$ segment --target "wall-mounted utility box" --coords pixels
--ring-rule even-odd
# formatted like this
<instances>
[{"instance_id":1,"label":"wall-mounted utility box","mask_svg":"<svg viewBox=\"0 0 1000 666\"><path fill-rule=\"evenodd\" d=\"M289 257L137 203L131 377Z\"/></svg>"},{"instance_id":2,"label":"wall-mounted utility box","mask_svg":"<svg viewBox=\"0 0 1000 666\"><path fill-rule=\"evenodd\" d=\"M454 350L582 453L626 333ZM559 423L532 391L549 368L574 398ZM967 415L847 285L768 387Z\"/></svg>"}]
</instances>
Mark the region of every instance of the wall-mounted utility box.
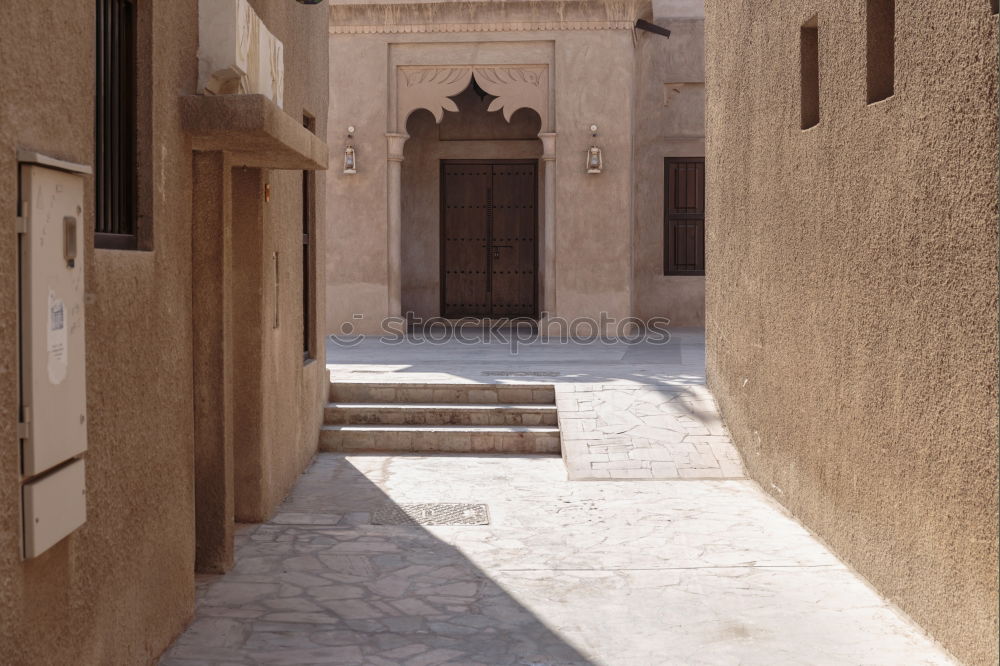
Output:
<instances>
[{"instance_id":1,"label":"wall-mounted utility box","mask_svg":"<svg viewBox=\"0 0 1000 666\"><path fill-rule=\"evenodd\" d=\"M66 469L83 470L82 460L64 465L87 450L84 290L84 176L91 168L61 161L35 153L19 152L20 201L17 222L19 236L21 413L19 428L22 456L22 475L28 482L24 485L25 552L41 553L28 537L39 525L31 514L28 500L34 495L43 498L48 525L59 526L47 530L39 543L48 543L50 534L75 529L85 512L81 501L83 471L75 471L68 486ZM58 471L43 478L38 477L62 465ZM70 488L64 496L52 489ZM50 518L62 512L66 518Z\"/></svg>"},{"instance_id":2,"label":"wall-mounted utility box","mask_svg":"<svg viewBox=\"0 0 1000 666\"><path fill-rule=\"evenodd\" d=\"M70 464L35 481L25 484L22 489L22 500L24 516L24 558L32 558L44 552L84 524L86 517L85 461L76 460Z\"/></svg>"}]
</instances>

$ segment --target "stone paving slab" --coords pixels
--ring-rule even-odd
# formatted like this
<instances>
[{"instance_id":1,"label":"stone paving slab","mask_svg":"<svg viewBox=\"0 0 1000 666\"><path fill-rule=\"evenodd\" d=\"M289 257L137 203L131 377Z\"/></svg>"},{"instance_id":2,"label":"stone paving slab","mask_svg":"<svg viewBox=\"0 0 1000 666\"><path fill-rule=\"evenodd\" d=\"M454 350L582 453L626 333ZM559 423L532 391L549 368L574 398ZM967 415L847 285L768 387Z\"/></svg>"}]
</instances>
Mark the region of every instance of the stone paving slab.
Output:
<instances>
[{"instance_id":1,"label":"stone paving slab","mask_svg":"<svg viewBox=\"0 0 1000 666\"><path fill-rule=\"evenodd\" d=\"M717 405L704 385L674 386L630 386L598 384L558 384L556 397L562 442L562 451L570 480L629 479L677 479L744 478L743 463L719 415Z\"/></svg>"},{"instance_id":2,"label":"stone paving slab","mask_svg":"<svg viewBox=\"0 0 1000 666\"><path fill-rule=\"evenodd\" d=\"M163 666L247 664L403 666L585 666L840 664L918 665L954 662L895 611L750 481L662 481L640 484L567 481L559 457L319 455L271 522L239 529L235 569L223 576L200 576L195 620L159 663ZM386 503L448 502L489 504L490 526L403 527L371 525L371 513Z\"/></svg>"}]
</instances>

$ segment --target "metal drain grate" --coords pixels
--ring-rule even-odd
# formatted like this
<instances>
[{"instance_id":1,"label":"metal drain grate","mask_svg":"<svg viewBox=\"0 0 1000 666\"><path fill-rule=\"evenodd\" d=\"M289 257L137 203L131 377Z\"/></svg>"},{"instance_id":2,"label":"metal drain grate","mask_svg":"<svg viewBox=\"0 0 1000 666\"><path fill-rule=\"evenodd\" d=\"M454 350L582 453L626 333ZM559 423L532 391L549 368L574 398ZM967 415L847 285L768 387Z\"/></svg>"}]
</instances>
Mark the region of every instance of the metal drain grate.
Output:
<instances>
[{"instance_id":1,"label":"metal drain grate","mask_svg":"<svg viewBox=\"0 0 1000 666\"><path fill-rule=\"evenodd\" d=\"M449 525L470 526L491 524L486 504L425 503L423 504L385 504L376 509L372 515L372 525Z\"/></svg>"}]
</instances>

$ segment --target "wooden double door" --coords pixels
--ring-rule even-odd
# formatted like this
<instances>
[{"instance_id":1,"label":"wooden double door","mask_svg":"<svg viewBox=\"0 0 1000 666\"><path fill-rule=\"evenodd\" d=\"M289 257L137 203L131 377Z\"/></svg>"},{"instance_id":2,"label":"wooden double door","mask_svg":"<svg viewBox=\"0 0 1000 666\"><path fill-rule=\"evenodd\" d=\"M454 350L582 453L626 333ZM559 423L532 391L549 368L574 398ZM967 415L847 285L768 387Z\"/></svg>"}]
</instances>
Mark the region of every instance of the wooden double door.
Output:
<instances>
[{"instance_id":1,"label":"wooden double door","mask_svg":"<svg viewBox=\"0 0 1000 666\"><path fill-rule=\"evenodd\" d=\"M500 161L447 160L441 162L441 312L444 317L511 318L538 316L537 160Z\"/></svg>"}]
</instances>

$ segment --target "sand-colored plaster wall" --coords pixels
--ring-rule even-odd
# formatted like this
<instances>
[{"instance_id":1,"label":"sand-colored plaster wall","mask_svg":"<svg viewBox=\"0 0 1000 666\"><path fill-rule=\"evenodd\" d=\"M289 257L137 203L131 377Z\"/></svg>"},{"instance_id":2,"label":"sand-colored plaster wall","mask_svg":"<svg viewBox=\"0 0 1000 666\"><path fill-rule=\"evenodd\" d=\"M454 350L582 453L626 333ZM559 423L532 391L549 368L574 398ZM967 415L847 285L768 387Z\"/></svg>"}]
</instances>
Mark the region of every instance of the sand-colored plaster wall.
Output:
<instances>
[{"instance_id":1,"label":"sand-colored plaster wall","mask_svg":"<svg viewBox=\"0 0 1000 666\"><path fill-rule=\"evenodd\" d=\"M328 200L337 202L327 212L325 254L327 285L325 290L328 333L340 333L346 330L372 333L379 332L378 322L388 315L387 193L386 101L388 94L388 49L382 39L373 44L367 35L337 35L329 39L330 80L329 135L331 167L326 176ZM349 143L357 149L358 171L356 175L343 174L343 150ZM355 126L354 138L348 139L348 129ZM359 90L358 81L364 81L364 88ZM354 319L355 315L363 315L365 320Z\"/></svg>"},{"instance_id":2,"label":"sand-colored plaster wall","mask_svg":"<svg viewBox=\"0 0 1000 666\"><path fill-rule=\"evenodd\" d=\"M653 317L666 317L676 326L704 326L704 276L664 276L664 157L704 157L704 23L700 20L665 17L656 21L672 30L670 38L639 31L636 49L635 164L634 308L636 316L645 321Z\"/></svg>"},{"instance_id":3,"label":"sand-colored plaster wall","mask_svg":"<svg viewBox=\"0 0 1000 666\"><path fill-rule=\"evenodd\" d=\"M191 152L179 125L176 95L193 92L196 84L197 4L194 0L155 4L151 18L156 40L152 41L153 76L142 81L153 96L149 119L157 131L146 172L154 232L154 252L93 251L93 180L88 177L85 202L88 384L87 524L34 561L20 560L19 462L17 437L16 236L8 223L0 237L0 391L0 543L0 663L16 665L57 664L138 664L150 662L184 626L193 606L194 533L193 528L190 260ZM0 43L0 147L0 206L9 221L16 211L16 148L30 149L77 162L93 164L94 62L94 2L80 0L51 3L11 0L0 5L4 36Z\"/></svg>"},{"instance_id":4,"label":"sand-colored plaster wall","mask_svg":"<svg viewBox=\"0 0 1000 666\"><path fill-rule=\"evenodd\" d=\"M140 95L151 95L146 112L140 111L141 153L140 187L148 199L139 201L153 228L152 252L93 250L93 179L86 180L87 357L88 381L87 524L39 558L23 563L20 558L19 459L17 437L16 237L10 225L0 237L0 414L0 575L0 663L13 665L60 664L151 664L189 619L194 604L194 545L192 339L192 151L180 124L178 96L196 93L198 28L197 0L144 2L153 39L145 41L152 65L140 75ZM46 3L12 0L0 4L0 79L5 82L0 100L0 206L11 219L16 212L16 149L31 149L71 161L93 164L94 72L94 2L87 0ZM260 486L257 516L270 511L315 450L325 378L320 361L303 368L300 332L301 175L291 172L271 176L274 208L266 216L264 245L288 258L278 294L283 325L279 330L256 328L262 338L263 467L268 471ZM319 135L324 135L327 90L326 7L256 2L256 9L285 45L286 78L285 109L295 117L303 106L316 115ZM323 303L317 305L315 339L322 341ZM323 219L325 192L317 187L317 218ZM324 227L318 224L316 245L324 243Z\"/></svg>"},{"instance_id":5,"label":"sand-colored plaster wall","mask_svg":"<svg viewBox=\"0 0 1000 666\"><path fill-rule=\"evenodd\" d=\"M997 663L997 243L997 19L983 0L897 1L896 86L894 97L868 107L865 86L865 3L860 0L751 0L741 3L709 0L706 13L708 104L708 244L707 335L709 381L752 476L886 595L967 664ZM799 26L818 13L820 36L821 122L815 129L799 130Z\"/></svg>"},{"instance_id":6,"label":"sand-colored plaster wall","mask_svg":"<svg viewBox=\"0 0 1000 666\"><path fill-rule=\"evenodd\" d=\"M240 320L236 323L258 333L259 372L249 374L248 381L255 382L260 405L238 403L236 419L258 424L250 439L236 442L235 471L250 482L257 478L260 485L243 494L237 484L236 518L241 521L266 520L316 452L328 379L325 368L325 301L321 286L325 284L326 203L325 171L314 175L315 216L311 245L316 268L312 276L313 324L311 334L312 361L304 363L302 309L302 171L265 170L261 178L270 185L271 199L262 206L261 244L257 256L258 280L244 284L260 302L259 315L251 321ZM251 3L271 32L283 41L285 52L284 112L299 120L305 112L314 118L316 134L326 141L328 98L328 37L326 4L311 6L255 0ZM254 441L253 454L240 461L239 451ZM278 256L275 276L274 253Z\"/></svg>"},{"instance_id":7,"label":"sand-colored plaster wall","mask_svg":"<svg viewBox=\"0 0 1000 666\"><path fill-rule=\"evenodd\" d=\"M417 32L374 34L333 34L330 41L331 75L331 155L342 157L348 125L357 128L353 143L358 152L359 174L346 176L338 167L330 170L327 196L339 204L329 211L327 257L327 325L330 332L340 332L345 324L353 324L355 332L376 333L388 311L387 144L390 57L394 48L408 51L408 64L470 64L469 57L490 57L484 64L518 63L530 53L530 64L547 64L553 69L556 142L556 311L561 317L599 317L602 311L621 319L632 314L632 96L635 55L631 29L488 32ZM600 127L598 141L604 152L606 171L597 177L585 174L585 153L593 141L589 128L594 123ZM510 3L516 9L527 3ZM504 12L499 7L483 11ZM453 11L442 5L438 11Z\"/></svg>"}]
</instances>

